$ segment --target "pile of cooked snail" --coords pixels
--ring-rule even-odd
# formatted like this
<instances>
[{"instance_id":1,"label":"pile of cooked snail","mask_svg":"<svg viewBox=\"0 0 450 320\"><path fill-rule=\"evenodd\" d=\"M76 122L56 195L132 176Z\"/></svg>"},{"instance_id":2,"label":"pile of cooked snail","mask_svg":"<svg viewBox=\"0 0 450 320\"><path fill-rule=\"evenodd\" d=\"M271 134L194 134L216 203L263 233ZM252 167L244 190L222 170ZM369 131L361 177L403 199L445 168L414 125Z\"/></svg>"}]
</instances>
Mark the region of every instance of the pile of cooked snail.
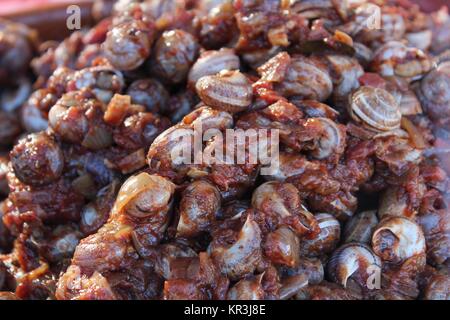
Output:
<instances>
[{"instance_id":1,"label":"pile of cooked snail","mask_svg":"<svg viewBox=\"0 0 450 320\"><path fill-rule=\"evenodd\" d=\"M76 31L63 41L39 42L36 32L22 25L0 19L0 300L21 299L232 299L450 299L450 181L450 17L446 8L428 15L409 0L336 1L228 0L102 0L94 3L95 26ZM188 162L173 157L177 150L190 150L195 127L225 135L228 130L278 133L276 168L263 174L264 163L245 157L243 162ZM214 135L200 142L200 151L208 154L235 145ZM375 7L381 10L379 29L368 22ZM254 146L247 140L241 143L247 153Z\"/></svg>"}]
</instances>

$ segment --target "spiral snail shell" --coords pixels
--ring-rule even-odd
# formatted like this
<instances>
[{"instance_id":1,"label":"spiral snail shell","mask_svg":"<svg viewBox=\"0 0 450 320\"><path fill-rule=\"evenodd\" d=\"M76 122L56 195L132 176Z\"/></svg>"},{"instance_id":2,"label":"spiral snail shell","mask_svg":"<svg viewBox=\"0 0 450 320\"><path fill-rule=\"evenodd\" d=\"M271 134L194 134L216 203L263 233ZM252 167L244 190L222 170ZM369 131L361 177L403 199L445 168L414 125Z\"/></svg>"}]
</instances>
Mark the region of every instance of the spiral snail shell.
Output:
<instances>
[{"instance_id":1,"label":"spiral snail shell","mask_svg":"<svg viewBox=\"0 0 450 320\"><path fill-rule=\"evenodd\" d=\"M332 120L325 118L316 118L315 120L322 124L323 130L322 136L318 139L318 147L311 151L311 155L316 159L325 159L330 157L335 154L339 155L343 153L345 146L345 134L342 128Z\"/></svg>"},{"instance_id":2,"label":"spiral snail shell","mask_svg":"<svg viewBox=\"0 0 450 320\"><path fill-rule=\"evenodd\" d=\"M213 239L208 249L208 252L217 265L219 265L222 273L227 275L231 279L235 280L253 272L261 259L261 231L254 219L253 214L249 214L243 226L237 234L237 239L233 244L229 245L224 244L219 241L215 242Z\"/></svg>"},{"instance_id":3,"label":"spiral snail shell","mask_svg":"<svg viewBox=\"0 0 450 320\"><path fill-rule=\"evenodd\" d=\"M435 69L428 73L422 80L420 84L418 96L422 105L429 116L434 119L437 120L444 117L450 117L450 61L442 63Z\"/></svg>"},{"instance_id":4,"label":"spiral snail shell","mask_svg":"<svg viewBox=\"0 0 450 320\"><path fill-rule=\"evenodd\" d=\"M316 214L315 217L318 222L320 232L316 238L310 239L304 239L301 244L301 252L305 255L309 257L314 257L319 256L322 254L327 254L333 251L340 240L340 236L341 230L339 221L335 217L330 214L324 213Z\"/></svg>"},{"instance_id":5,"label":"spiral snail shell","mask_svg":"<svg viewBox=\"0 0 450 320\"><path fill-rule=\"evenodd\" d=\"M372 239L372 247L375 253L382 258L383 261L395 263L400 263L411 257L425 252L425 240L423 232L419 225L407 218L393 216L395 217L387 217L380 222L373 234Z\"/></svg>"},{"instance_id":6,"label":"spiral snail shell","mask_svg":"<svg viewBox=\"0 0 450 320\"><path fill-rule=\"evenodd\" d=\"M188 80L189 86L194 87L197 81L204 76L213 75L217 74L223 70L238 70L240 67L240 62L239 58L235 53L233 49L224 48L217 50L204 51L193 65L190 71L188 76Z\"/></svg>"},{"instance_id":7,"label":"spiral snail shell","mask_svg":"<svg viewBox=\"0 0 450 320\"><path fill-rule=\"evenodd\" d=\"M216 75L207 75L200 78L195 85L197 93L203 102L208 106L233 113L244 111L251 103L253 95L251 83L244 74L238 71L231 71L225 70Z\"/></svg>"},{"instance_id":8,"label":"spiral snail shell","mask_svg":"<svg viewBox=\"0 0 450 320\"><path fill-rule=\"evenodd\" d=\"M401 113L398 105L394 97L384 89L364 86L358 89L351 97L349 112L353 120L374 131L388 131L396 129L400 127Z\"/></svg>"},{"instance_id":9,"label":"spiral snail shell","mask_svg":"<svg viewBox=\"0 0 450 320\"><path fill-rule=\"evenodd\" d=\"M118 194L113 210L113 212L118 214L125 213L134 217L141 218L158 213L162 211L168 211L175 189L175 185L165 178L143 172L135 176L130 177L122 186Z\"/></svg>"},{"instance_id":10,"label":"spiral snail shell","mask_svg":"<svg viewBox=\"0 0 450 320\"><path fill-rule=\"evenodd\" d=\"M365 285L369 276L371 266L381 268L381 259L366 245L358 243L349 243L335 250L328 263L327 273L332 281L340 284L345 288L350 277L351 277L358 283L363 286Z\"/></svg>"}]
</instances>

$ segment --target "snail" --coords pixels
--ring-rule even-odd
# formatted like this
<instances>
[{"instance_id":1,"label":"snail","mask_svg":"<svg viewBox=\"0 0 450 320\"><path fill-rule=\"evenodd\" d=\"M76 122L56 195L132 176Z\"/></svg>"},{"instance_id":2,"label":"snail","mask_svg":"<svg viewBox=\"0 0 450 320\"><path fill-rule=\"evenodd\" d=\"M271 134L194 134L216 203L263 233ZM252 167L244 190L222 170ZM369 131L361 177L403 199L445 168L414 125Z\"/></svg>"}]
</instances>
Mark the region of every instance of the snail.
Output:
<instances>
[{"instance_id":1,"label":"snail","mask_svg":"<svg viewBox=\"0 0 450 320\"><path fill-rule=\"evenodd\" d=\"M316 238L310 239L303 239L301 243L301 250L302 254L311 257L316 257L321 255L325 255L332 252L340 241L340 236L341 230L339 221L333 216L329 214L325 213L315 214L315 219L317 220L320 231Z\"/></svg>"},{"instance_id":2,"label":"snail","mask_svg":"<svg viewBox=\"0 0 450 320\"><path fill-rule=\"evenodd\" d=\"M264 253L272 263L276 264L285 265L289 267L294 267L299 264L300 254L300 246L299 239L291 229L287 227L281 227L276 230L266 235L266 239L264 245Z\"/></svg>"},{"instance_id":3,"label":"snail","mask_svg":"<svg viewBox=\"0 0 450 320\"><path fill-rule=\"evenodd\" d=\"M40 186L45 185L57 180L61 176L64 166L64 157L61 149L51 136L44 132L40 132L29 135L17 143L10 154L12 166L15 174L18 179L24 183L36 186Z\"/></svg>"},{"instance_id":4,"label":"snail","mask_svg":"<svg viewBox=\"0 0 450 320\"><path fill-rule=\"evenodd\" d=\"M324 268L322 262L319 258L313 258L302 256L300 259L298 266L292 268L288 268L284 267L280 269L282 276L288 278L292 276L299 275L306 275L308 283L310 285L318 284L322 282L324 278Z\"/></svg>"},{"instance_id":5,"label":"snail","mask_svg":"<svg viewBox=\"0 0 450 320\"><path fill-rule=\"evenodd\" d=\"M194 87L198 80L203 77L210 75L214 75L224 70L239 70L240 66L240 62L239 58L235 53L233 49L223 48L219 50L204 51L206 52L201 53L199 57L193 65L189 72L188 78L188 82L189 86Z\"/></svg>"},{"instance_id":6,"label":"snail","mask_svg":"<svg viewBox=\"0 0 450 320\"><path fill-rule=\"evenodd\" d=\"M410 202L407 194L405 189L398 186L390 186L383 192L380 198L378 212L378 216L380 220L389 215L394 216L401 216L411 218L415 216L417 212Z\"/></svg>"},{"instance_id":7,"label":"snail","mask_svg":"<svg viewBox=\"0 0 450 320\"><path fill-rule=\"evenodd\" d=\"M420 78L432 68L432 60L422 51L416 48L411 48L398 41L391 41L386 43L375 52L371 65L371 70L378 73L384 77L397 76L409 79L416 79Z\"/></svg>"},{"instance_id":8,"label":"snail","mask_svg":"<svg viewBox=\"0 0 450 320\"><path fill-rule=\"evenodd\" d=\"M194 236L203 231L207 231L215 219L215 216L220 207L221 201L221 197L218 188L207 181L199 180L191 183L184 191L180 203L180 218L177 227L177 236L184 237Z\"/></svg>"},{"instance_id":9,"label":"snail","mask_svg":"<svg viewBox=\"0 0 450 320\"><path fill-rule=\"evenodd\" d=\"M192 163L191 157L197 152L193 145L193 141L195 134L199 134L200 127L203 133L210 129L222 131L233 126L233 116L227 112L217 110L207 107L201 107L196 109L184 117L182 121L158 135L149 148L147 155L147 162L151 171L170 178L177 182L181 182L186 176L197 177L203 176L206 174L202 167L203 163Z\"/></svg>"},{"instance_id":10,"label":"snail","mask_svg":"<svg viewBox=\"0 0 450 320\"><path fill-rule=\"evenodd\" d=\"M171 279L176 279L177 262L179 266L178 269L182 269L180 268L185 266L179 262L184 260L188 263L198 257L197 253L192 249L182 243L174 243L169 243L161 245L158 251L157 258L155 262L155 269L156 273L166 280Z\"/></svg>"},{"instance_id":11,"label":"snail","mask_svg":"<svg viewBox=\"0 0 450 320\"><path fill-rule=\"evenodd\" d=\"M254 219L253 213L250 212L247 216L245 222L241 228L237 233L236 239L233 243L229 244L223 242L218 239L213 239L208 248L208 252L213 260L219 267L222 273L226 274L231 280L236 280L248 274L253 273L261 259L262 255L261 244L261 231L258 225Z\"/></svg>"},{"instance_id":12,"label":"snail","mask_svg":"<svg viewBox=\"0 0 450 320\"><path fill-rule=\"evenodd\" d=\"M438 65L438 67L432 70L420 81L420 85L418 89L418 96L426 113L434 120L438 120L443 118L450 117L450 109L449 105L450 101L450 61L446 61Z\"/></svg>"},{"instance_id":13,"label":"snail","mask_svg":"<svg viewBox=\"0 0 450 320\"><path fill-rule=\"evenodd\" d=\"M20 117L22 125L26 131L31 132L36 132L45 130L48 126L48 122L47 118L50 108L58 101L58 97L55 92L51 89L38 89L30 95L27 102L24 104L20 110Z\"/></svg>"},{"instance_id":14,"label":"snail","mask_svg":"<svg viewBox=\"0 0 450 320\"><path fill-rule=\"evenodd\" d=\"M99 101L92 99L86 99L81 92L75 91L64 94L49 111L48 119L49 125L57 135L65 141L73 143L79 143L88 149L97 150L103 149L109 147L113 142L111 129L103 122L103 110L102 105Z\"/></svg>"},{"instance_id":15,"label":"snail","mask_svg":"<svg viewBox=\"0 0 450 320\"><path fill-rule=\"evenodd\" d=\"M104 103L108 103L114 95L116 93L120 93L125 86L125 81L121 72L108 66L94 66L96 67L85 68L74 73L67 84L67 91L73 91L90 89L96 98Z\"/></svg>"},{"instance_id":16,"label":"snail","mask_svg":"<svg viewBox=\"0 0 450 320\"><path fill-rule=\"evenodd\" d=\"M358 79L365 73L363 69L356 58L351 57L344 55L325 55L324 59L330 71L331 76L332 74L333 87L332 98L336 105L345 105L345 103L348 99L348 95L360 86Z\"/></svg>"},{"instance_id":17,"label":"snail","mask_svg":"<svg viewBox=\"0 0 450 320\"><path fill-rule=\"evenodd\" d=\"M355 50L355 57L358 61L365 69L373 59L373 51L368 47L362 43L358 42L353 42L353 46Z\"/></svg>"},{"instance_id":18,"label":"snail","mask_svg":"<svg viewBox=\"0 0 450 320\"><path fill-rule=\"evenodd\" d=\"M281 284L281 287L279 291L279 299L282 300L286 300L291 298L297 294L300 290L308 286L308 278L306 274L299 274L297 275L291 276L284 279L283 280Z\"/></svg>"},{"instance_id":19,"label":"snail","mask_svg":"<svg viewBox=\"0 0 450 320\"><path fill-rule=\"evenodd\" d=\"M417 222L421 227L425 236L427 248L427 258L434 263L445 265L450 259L450 237L449 233L450 229L450 212L446 209L439 210L430 210L417 216Z\"/></svg>"},{"instance_id":20,"label":"snail","mask_svg":"<svg viewBox=\"0 0 450 320\"><path fill-rule=\"evenodd\" d=\"M265 295L264 290L261 283L264 275L264 273L261 274L248 279L243 279L238 282L228 291L227 296L227 300L263 300Z\"/></svg>"},{"instance_id":21,"label":"snail","mask_svg":"<svg viewBox=\"0 0 450 320\"><path fill-rule=\"evenodd\" d=\"M408 42L408 46L417 48L423 51L424 51L428 50L431 45L432 41L433 33L431 30L420 30L420 31L405 33L405 37Z\"/></svg>"},{"instance_id":22,"label":"snail","mask_svg":"<svg viewBox=\"0 0 450 320\"><path fill-rule=\"evenodd\" d=\"M333 281L345 287L346 287L350 278L354 280L363 287L365 287L370 276L376 268L381 271L381 259L366 245L358 243L350 243L342 246L333 252L332 256L331 256L327 266L327 274Z\"/></svg>"},{"instance_id":23,"label":"snail","mask_svg":"<svg viewBox=\"0 0 450 320\"><path fill-rule=\"evenodd\" d=\"M240 217L244 212L250 208L250 204L248 201L242 200L236 200L229 202L222 206L218 213L218 217L221 219L226 219L234 217Z\"/></svg>"},{"instance_id":24,"label":"snail","mask_svg":"<svg viewBox=\"0 0 450 320\"><path fill-rule=\"evenodd\" d=\"M320 231L316 218L308 211L303 207L298 191L294 185L289 183L283 183L275 181L269 181L259 186L254 192L252 196L252 207L257 210L257 214L261 214L264 220L269 223L271 228L275 228L279 225L286 224L299 236L305 235L310 237L314 237Z\"/></svg>"},{"instance_id":25,"label":"snail","mask_svg":"<svg viewBox=\"0 0 450 320\"><path fill-rule=\"evenodd\" d=\"M138 79L131 83L127 90L127 95L131 96L131 101L133 104L137 104L145 106L146 110L150 112L164 112L169 99L169 93L161 83L155 79L149 78L142 79Z\"/></svg>"},{"instance_id":26,"label":"snail","mask_svg":"<svg viewBox=\"0 0 450 320\"><path fill-rule=\"evenodd\" d=\"M80 229L84 234L91 234L95 232L108 220L110 212L114 204L115 198L119 189L120 185L118 180L114 180L109 184L104 187L97 192L95 196L95 199L90 202L84 206L81 212Z\"/></svg>"},{"instance_id":27,"label":"snail","mask_svg":"<svg viewBox=\"0 0 450 320\"><path fill-rule=\"evenodd\" d=\"M197 93L203 102L208 106L233 113L244 111L251 103L253 95L251 83L246 76L238 71L229 71L225 70L216 75L209 75L201 77L197 82L195 86Z\"/></svg>"},{"instance_id":28,"label":"snail","mask_svg":"<svg viewBox=\"0 0 450 320\"><path fill-rule=\"evenodd\" d=\"M189 70L197 57L199 49L199 45L195 37L188 32L180 29L164 31L153 47L153 53L149 63L149 67L152 74L161 81L172 84L177 84L183 81L187 78Z\"/></svg>"},{"instance_id":29,"label":"snail","mask_svg":"<svg viewBox=\"0 0 450 320\"><path fill-rule=\"evenodd\" d=\"M169 212L171 208L175 186L172 182L162 177L143 172L127 179L120 189L117 196L108 221L95 233L81 240L74 253L72 264L80 267L87 273L96 271L101 272L118 270L126 261L125 257L130 251L132 242L139 248L147 244L154 246L161 239L170 219Z\"/></svg>"},{"instance_id":30,"label":"snail","mask_svg":"<svg viewBox=\"0 0 450 320\"><path fill-rule=\"evenodd\" d=\"M289 101L302 111L306 117L311 118L327 118L335 121L339 115L339 112L334 109L328 105L314 100L303 100L299 98L293 97Z\"/></svg>"},{"instance_id":31,"label":"snail","mask_svg":"<svg viewBox=\"0 0 450 320\"><path fill-rule=\"evenodd\" d=\"M85 300L97 298L97 299L114 300L117 298L108 281L101 273L96 271L88 276L83 273L82 268L76 265L72 265L67 268L65 273L61 275L60 279L57 284L55 293L55 297L60 300ZM85 281L80 281L81 278Z\"/></svg>"},{"instance_id":32,"label":"snail","mask_svg":"<svg viewBox=\"0 0 450 320\"><path fill-rule=\"evenodd\" d=\"M351 95L349 106L349 113L353 120L358 123L371 130L380 132L394 130L400 128L401 113L398 105L394 97L390 93L383 89L366 86L362 86Z\"/></svg>"},{"instance_id":33,"label":"snail","mask_svg":"<svg viewBox=\"0 0 450 320\"><path fill-rule=\"evenodd\" d=\"M425 252L425 240L423 232L419 225L406 218L393 216L395 217L387 217L380 222L373 233L372 240L372 247L375 253L384 261L396 264L400 263L407 259Z\"/></svg>"},{"instance_id":34,"label":"snail","mask_svg":"<svg viewBox=\"0 0 450 320\"><path fill-rule=\"evenodd\" d=\"M314 118L322 125L323 131L320 137L317 142L317 148L315 148L310 152L311 156L315 158L320 160L328 158L335 155L337 159L344 152L345 146L345 137L346 139L345 131L342 126L335 123L334 121L327 118Z\"/></svg>"},{"instance_id":35,"label":"snail","mask_svg":"<svg viewBox=\"0 0 450 320\"><path fill-rule=\"evenodd\" d=\"M105 56L112 65L117 69L126 71L135 69L144 63L150 54L155 32L154 27L143 21L135 19L128 19L115 25L107 34L107 36L103 46Z\"/></svg>"},{"instance_id":36,"label":"snail","mask_svg":"<svg viewBox=\"0 0 450 320\"><path fill-rule=\"evenodd\" d=\"M112 210L112 214L124 214L136 218L144 218L152 216L165 216L169 210L173 199L173 194L175 190L175 185L163 177L152 175L144 172L127 179L120 189L116 199L116 201ZM165 217L163 222L168 222L169 217Z\"/></svg>"},{"instance_id":37,"label":"snail","mask_svg":"<svg viewBox=\"0 0 450 320\"><path fill-rule=\"evenodd\" d=\"M284 78L281 82L276 84L275 88L279 93L285 97L298 96L307 99L322 101L326 100L331 95L333 88L333 84L325 64L315 57L308 58L300 55L296 55L292 57Z\"/></svg>"}]
</instances>

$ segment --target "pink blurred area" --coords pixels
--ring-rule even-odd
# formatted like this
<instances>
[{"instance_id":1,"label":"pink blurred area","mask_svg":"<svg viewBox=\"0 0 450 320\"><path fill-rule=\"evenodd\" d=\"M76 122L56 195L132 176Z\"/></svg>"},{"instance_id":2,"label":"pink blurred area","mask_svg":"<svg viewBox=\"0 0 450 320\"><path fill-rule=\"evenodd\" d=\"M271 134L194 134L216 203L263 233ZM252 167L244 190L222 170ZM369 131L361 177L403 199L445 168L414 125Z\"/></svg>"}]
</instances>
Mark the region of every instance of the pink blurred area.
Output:
<instances>
[{"instance_id":1,"label":"pink blurred area","mask_svg":"<svg viewBox=\"0 0 450 320\"><path fill-rule=\"evenodd\" d=\"M429 12L431 12L439 10L442 6L446 6L450 8L450 0L412 0L412 2L418 3L424 11Z\"/></svg>"},{"instance_id":2,"label":"pink blurred area","mask_svg":"<svg viewBox=\"0 0 450 320\"><path fill-rule=\"evenodd\" d=\"M88 2L85 0L0 0L0 17L5 16L18 11L31 11L35 8L45 6L49 6L63 4L67 4L67 5L80 3L83 2Z\"/></svg>"},{"instance_id":3,"label":"pink blurred area","mask_svg":"<svg viewBox=\"0 0 450 320\"><path fill-rule=\"evenodd\" d=\"M23 11L29 12L37 8L41 7L65 4L70 5L89 1L92 2L92 0L0 0L0 16L7 16L13 13ZM447 5L450 9L450 0L411 0L411 2L417 3L421 6L424 11L429 12L436 11L441 7Z\"/></svg>"},{"instance_id":4,"label":"pink blurred area","mask_svg":"<svg viewBox=\"0 0 450 320\"><path fill-rule=\"evenodd\" d=\"M75 4L79 6L81 10L81 22L82 26L89 26L93 24L91 12L93 0L6 0L0 0L0 18L4 18L25 24L37 30L42 40L61 40L70 34L70 30L66 27L67 13L67 9L70 5Z\"/></svg>"}]
</instances>

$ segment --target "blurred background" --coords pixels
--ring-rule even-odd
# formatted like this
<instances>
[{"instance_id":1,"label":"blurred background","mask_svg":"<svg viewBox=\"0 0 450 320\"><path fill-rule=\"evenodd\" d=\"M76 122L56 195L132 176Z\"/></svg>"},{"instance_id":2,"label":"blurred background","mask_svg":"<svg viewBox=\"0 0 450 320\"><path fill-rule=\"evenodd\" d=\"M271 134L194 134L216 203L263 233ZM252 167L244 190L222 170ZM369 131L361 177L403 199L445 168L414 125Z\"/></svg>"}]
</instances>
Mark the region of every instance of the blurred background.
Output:
<instances>
[{"instance_id":1,"label":"blurred background","mask_svg":"<svg viewBox=\"0 0 450 320\"><path fill-rule=\"evenodd\" d=\"M81 9L82 25L91 25L93 22L91 12L94 0L0 0L0 17L23 23L38 30L40 35L43 40L56 39L60 40L67 36L70 31L65 28L60 27L65 25L67 15L66 11L68 6L74 4L78 5Z\"/></svg>"},{"instance_id":2,"label":"blurred background","mask_svg":"<svg viewBox=\"0 0 450 320\"><path fill-rule=\"evenodd\" d=\"M69 5L74 4L79 5L81 9L82 25L89 25L93 22L91 12L95 0L0 0L0 17L9 19L15 21L24 23L38 30L43 40L52 39L62 39L67 36L68 30L60 27L64 25L67 15L66 10ZM450 0L410 0L413 2L418 3L424 11L429 12L437 11L441 7L447 5L450 9Z\"/></svg>"}]
</instances>

